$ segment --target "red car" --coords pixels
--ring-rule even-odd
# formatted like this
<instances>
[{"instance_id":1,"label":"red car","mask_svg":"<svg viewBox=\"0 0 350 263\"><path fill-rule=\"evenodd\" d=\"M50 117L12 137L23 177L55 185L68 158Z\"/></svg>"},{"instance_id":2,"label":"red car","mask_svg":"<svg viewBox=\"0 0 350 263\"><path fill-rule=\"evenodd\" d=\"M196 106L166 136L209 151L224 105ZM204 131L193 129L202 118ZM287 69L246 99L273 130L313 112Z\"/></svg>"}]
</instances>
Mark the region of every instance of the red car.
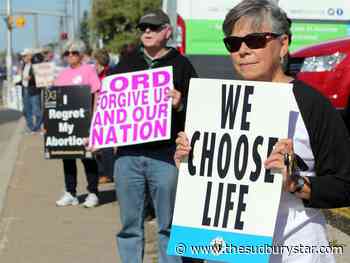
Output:
<instances>
[{"instance_id":1,"label":"red car","mask_svg":"<svg viewBox=\"0 0 350 263\"><path fill-rule=\"evenodd\" d=\"M289 72L294 75L299 79L309 84L320 92L330 100L334 107L335 107L342 112L348 107L350 94L350 38L348 38L322 43L304 48L292 53L289 62Z\"/></svg>"}]
</instances>

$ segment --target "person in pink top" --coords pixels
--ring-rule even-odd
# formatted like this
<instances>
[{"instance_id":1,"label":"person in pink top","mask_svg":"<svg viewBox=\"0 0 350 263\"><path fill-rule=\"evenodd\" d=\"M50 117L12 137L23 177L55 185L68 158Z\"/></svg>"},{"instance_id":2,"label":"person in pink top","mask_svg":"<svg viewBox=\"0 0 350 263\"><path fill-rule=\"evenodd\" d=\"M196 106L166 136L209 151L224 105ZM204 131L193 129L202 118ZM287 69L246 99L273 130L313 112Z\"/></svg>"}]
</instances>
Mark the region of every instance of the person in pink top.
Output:
<instances>
[{"instance_id":1,"label":"person in pink top","mask_svg":"<svg viewBox=\"0 0 350 263\"><path fill-rule=\"evenodd\" d=\"M82 59L87 46L80 40L74 40L68 42L65 47L64 56L68 63L69 67L61 72L55 81L54 86L81 85L86 85L90 86L91 92L94 96L95 101L101 84L94 67L88 64L83 64ZM76 205L80 204L76 196L77 178L77 168L75 159L63 159L63 164L65 179L65 192L61 198L56 203L56 205L61 207L63 206ZM81 159L84 166L88 185L87 189L89 193L83 204L86 207L93 207L97 206L99 202L98 197L98 172L96 159Z\"/></svg>"},{"instance_id":2,"label":"person in pink top","mask_svg":"<svg viewBox=\"0 0 350 263\"><path fill-rule=\"evenodd\" d=\"M55 86L76 85L89 85L91 89L91 93L96 93L100 88L101 83L99 78L96 72L96 70L92 64L81 64L81 56L79 51L65 51L64 55L67 59L69 66L70 67L60 73L55 81Z\"/></svg>"}]
</instances>

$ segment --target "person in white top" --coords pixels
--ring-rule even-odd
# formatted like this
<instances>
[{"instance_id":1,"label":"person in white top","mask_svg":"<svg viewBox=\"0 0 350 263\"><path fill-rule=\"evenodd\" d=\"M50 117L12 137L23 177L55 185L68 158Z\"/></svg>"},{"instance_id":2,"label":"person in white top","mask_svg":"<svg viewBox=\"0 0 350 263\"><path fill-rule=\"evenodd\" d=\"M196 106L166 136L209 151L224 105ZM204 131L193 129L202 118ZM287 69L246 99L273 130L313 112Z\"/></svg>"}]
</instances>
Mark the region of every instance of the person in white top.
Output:
<instances>
[{"instance_id":1,"label":"person in white top","mask_svg":"<svg viewBox=\"0 0 350 263\"><path fill-rule=\"evenodd\" d=\"M347 130L341 117L326 99L316 91L304 83L285 74L282 67L283 61L288 54L288 49L291 39L291 22L284 11L271 1L263 0L246 0L241 2L229 11L223 24L223 30L225 35L224 44L229 52L235 70L244 80L289 83L293 83L293 93L297 104L295 120L290 125L290 138L279 140L274 147L264 163L266 169L281 170L284 180L284 187L280 204L274 236L274 243L291 248L297 246L311 249L295 251L289 254L286 249L282 253L270 256L270 262L297 263L330 263L335 262L334 257L331 253L322 253L322 249L329 246L325 228L325 219L319 208L350 206L350 144ZM180 132L177 139L177 148L174 158L177 164L192 151L186 133Z\"/></svg>"}]
</instances>

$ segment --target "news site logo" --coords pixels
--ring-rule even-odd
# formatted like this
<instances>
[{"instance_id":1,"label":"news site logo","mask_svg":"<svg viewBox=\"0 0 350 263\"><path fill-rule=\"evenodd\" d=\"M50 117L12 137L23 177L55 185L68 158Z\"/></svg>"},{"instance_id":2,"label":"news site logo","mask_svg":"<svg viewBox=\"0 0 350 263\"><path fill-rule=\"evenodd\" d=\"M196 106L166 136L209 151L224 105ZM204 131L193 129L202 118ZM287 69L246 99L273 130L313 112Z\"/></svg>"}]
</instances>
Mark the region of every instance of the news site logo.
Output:
<instances>
[{"instance_id":1,"label":"news site logo","mask_svg":"<svg viewBox=\"0 0 350 263\"><path fill-rule=\"evenodd\" d=\"M221 237L216 237L216 238L212 240L210 244L212 248L212 254L216 256L223 254L226 249L226 244L223 238Z\"/></svg>"}]
</instances>

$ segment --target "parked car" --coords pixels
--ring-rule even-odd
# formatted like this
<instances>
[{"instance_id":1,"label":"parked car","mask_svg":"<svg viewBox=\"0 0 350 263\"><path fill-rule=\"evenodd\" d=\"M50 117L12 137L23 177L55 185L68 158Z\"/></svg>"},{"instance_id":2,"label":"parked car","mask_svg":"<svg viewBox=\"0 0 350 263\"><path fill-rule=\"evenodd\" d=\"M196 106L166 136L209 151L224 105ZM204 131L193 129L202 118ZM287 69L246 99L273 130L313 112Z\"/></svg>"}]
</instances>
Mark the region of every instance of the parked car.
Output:
<instances>
[{"instance_id":1,"label":"parked car","mask_svg":"<svg viewBox=\"0 0 350 263\"><path fill-rule=\"evenodd\" d=\"M304 48L290 54L288 69L290 74L295 75L299 79L309 84L320 92L331 101L332 105L338 109L343 115L345 118L345 110L349 107L350 87L350 38L336 40L322 43Z\"/></svg>"}]
</instances>

